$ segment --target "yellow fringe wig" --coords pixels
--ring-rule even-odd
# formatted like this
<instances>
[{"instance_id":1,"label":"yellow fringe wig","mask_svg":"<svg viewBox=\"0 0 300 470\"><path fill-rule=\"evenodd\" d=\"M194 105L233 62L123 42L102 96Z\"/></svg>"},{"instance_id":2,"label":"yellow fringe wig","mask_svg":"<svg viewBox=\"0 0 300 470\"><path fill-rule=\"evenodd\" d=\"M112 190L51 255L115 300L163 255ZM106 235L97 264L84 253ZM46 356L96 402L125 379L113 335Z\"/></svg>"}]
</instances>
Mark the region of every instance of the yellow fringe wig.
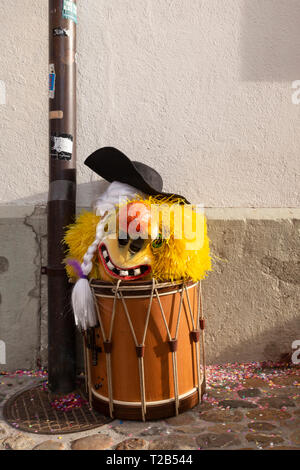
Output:
<instances>
[{"instance_id":1,"label":"yellow fringe wig","mask_svg":"<svg viewBox=\"0 0 300 470\"><path fill-rule=\"evenodd\" d=\"M158 244L155 240L150 240L152 256L152 276L159 281L191 280L196 281L203 279L211 268L211 259L207 229L206 219L203 213L193 210L191 205L183 204L177 204L183 202L178 199L155 197L151 196L146 199L137 199L129 202L138 202L159 209L153 214L158 214L159 226L163 242ZM67 257L76 259L81 263L88 247L92 244L95 238L96 227L101 217L87 211L80 214L75 223L68 227L64 240L68 247ZM90 278L101 279L98 267L100 262L96 253L92 261L93 268L89 276ZM75 271L67 264L66 269L69 277L76 277ZM165 234L164 217L169 217L168 233ZM189 209L187 217L183 216L185 208ZM174 211L174 202L177 207ZM151 211L151 222L153 222Z\"/></svg>"},{"instance_id":2,"label":"yellow fringe wig","mask_svg":"<svg viewBox=\"0 0 300 470\"><path fill-rule=\"evenodd\" d=\"M100 217L91 212L83 211L77 218L74 224L69 225L65 234L64 241L68 248L66 253L68 258L73 258L82 263L83 259L88 247L92 244L95 238L96 227L100 219ZM96 252L92 261L93 265L89 278L99 279L100 277L98 266L98 256ZM75 279L78 276L73 267L67 264L66 269L68 276Z\"/></svg>"}]
</instances>

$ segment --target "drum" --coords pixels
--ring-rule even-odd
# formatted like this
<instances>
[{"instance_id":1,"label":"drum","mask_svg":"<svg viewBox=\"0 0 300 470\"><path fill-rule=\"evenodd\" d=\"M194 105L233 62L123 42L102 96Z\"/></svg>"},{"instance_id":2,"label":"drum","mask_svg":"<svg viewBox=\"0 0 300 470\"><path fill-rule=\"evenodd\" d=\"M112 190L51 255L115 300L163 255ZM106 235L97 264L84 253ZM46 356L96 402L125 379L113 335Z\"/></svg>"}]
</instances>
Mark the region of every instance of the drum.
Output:
<instances>
[{"instance_id":1,"label":"drum","mask_svg":"<svg viewBox=\"0 0 300 470\"><path fill-rule=\"evenodd\" d=\"M195 406L200 401L205 390L205 370L204 321L202 307L201 284L192 282L158 283L154 280L149 282L119 282L115 285L93 279L91 283L100 326L89 330L85 334L85 361L88 393L92 407L102 413L117 418L139 420L159 419L173 416Z\"/></svg>"}]
</instances>

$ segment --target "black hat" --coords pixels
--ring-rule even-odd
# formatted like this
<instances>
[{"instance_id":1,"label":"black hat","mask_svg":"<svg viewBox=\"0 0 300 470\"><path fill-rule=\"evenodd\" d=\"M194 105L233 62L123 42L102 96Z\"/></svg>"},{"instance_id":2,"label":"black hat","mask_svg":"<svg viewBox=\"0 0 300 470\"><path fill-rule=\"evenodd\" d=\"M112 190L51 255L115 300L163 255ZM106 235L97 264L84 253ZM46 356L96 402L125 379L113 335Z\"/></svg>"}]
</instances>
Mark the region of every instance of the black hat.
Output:
<instances>
[{"instance_id":1,"label":"black hat","mask_svg":"<svg viewBox=\"0 0 300 470\"><path fill-rule=\"evenodd\" d=\"M86 165L97 174L109 182L118 181L129 185L149 195L161 195L165 197L175 196L182 199L188 203L188 201L182 196L175 194L162 192L163 182L162 178L158 172L146 164L136 161L131 161L125 154L113 147L103 147L94 152L85 160L84 164Z\"/></svg>"}]
</instances>

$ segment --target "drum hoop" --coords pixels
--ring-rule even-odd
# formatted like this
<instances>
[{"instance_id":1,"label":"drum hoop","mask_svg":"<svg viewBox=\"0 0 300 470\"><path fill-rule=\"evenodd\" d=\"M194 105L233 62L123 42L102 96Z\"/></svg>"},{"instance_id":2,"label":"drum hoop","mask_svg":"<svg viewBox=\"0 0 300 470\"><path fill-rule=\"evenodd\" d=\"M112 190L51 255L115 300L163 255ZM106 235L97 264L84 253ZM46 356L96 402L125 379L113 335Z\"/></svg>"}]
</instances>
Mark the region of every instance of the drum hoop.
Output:
<instances>
[{"instance_id":1,"label":"drum hoop","mask_svg":"<svg viewBox=\"0 0 300 470\"><path fill-rule=\"evenodd\" d=\"M175 397L169 399L154 401L147 401L146 404L148 406L152 406L164 404L171 403L175 401ZM113 403L117 405L134 406L141 406L141 402L129 402L117 400L113 400ZM180 400L187 397L192 394L199 389L197 388L199 387L194 387L194 388L185 393L178 396L179 400ZM102 395L95 391L96 390L92 387L91 386L92 392L92 394L97 397L106 402L109 402L109 398Z\"/></svg>"},{"instance_id":2,"label":"drum hoop","mask_svg":"<svg viewBox=\"0 0 300 470\"><path fill-rule=\"evenodd\" d=\"M152 289L152 282L139 281L135 282L126 281L120 283L119 289L126 290L132 290L133 285L135 289L139 290ZM162 288L183 285L187 283L192 283L191 280L186 282L182 280L174 281L159 282L155 280L155 284L157 288ZM90 281L90 284L96 287L105 288L111 288L116 286L117 284L110 283L97 279L92 278Z\"/></svg>"},{"instance_id":3,"label":"drum hoop","mask_svg":"<svg viewBox=\"0 0 300 470\"><path fill-rule=\"evenodd\" d=\"M92 279L90 284L93 290L96 297L111 298L115 298L115 286L109 285L107 284L103 285L95 284ZM142 295L133 295L135 294L129 295L127 294L123 295L123 298L151 298L151 290L152 284L149 284L141 286L134 285L128 286L123 286L120 283L118 291L144 291L149 289L150 291L149 293ZM177 293L181 293L183 289L190 289L196 286L199 282L195 282L189 285L185 285L183 282L177 283L177 289L175 290L159 293L160 297L168 295L172 295ZM175 288L176 284L174 283L162 283L160 284L156 284L155 288L160 289L174 286ZM105 289L109 289L112 291L111 294L107 294L97 293L96 290L98 288Z\"/></svg>"}]
</instances>

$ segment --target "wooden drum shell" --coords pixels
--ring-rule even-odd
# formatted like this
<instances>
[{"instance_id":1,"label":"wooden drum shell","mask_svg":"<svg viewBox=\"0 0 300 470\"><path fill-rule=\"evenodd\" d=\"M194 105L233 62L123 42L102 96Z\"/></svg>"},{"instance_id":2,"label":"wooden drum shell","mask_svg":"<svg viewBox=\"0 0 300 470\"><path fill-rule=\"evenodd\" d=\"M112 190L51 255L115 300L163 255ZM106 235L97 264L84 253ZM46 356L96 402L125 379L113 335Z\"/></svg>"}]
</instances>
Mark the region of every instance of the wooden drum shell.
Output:
<instances>
[{"instance_id":1,"label":"wooden drum shell","mask_svg":"<svg viewBox=\"0 0 300 470\"><path fill-rule=\"evenodd\" d=\"M148 326L146 332L143 362L146 409L145 419L157 419L175 415L174 356L170 350L169 337L161 310L162 307L171 337L175 337L177 327L178 339L176 352L179 404L179 412L194 406L199 402L196 350L201 345L193 341L191 333L196 327L199 303L198 292L198 284L189 283L182 293L183 285L169 285L157 288L161 306L157 297L153 296ZM123 303L126 304L138 345L142 342L151 294L151 284L137 283L129 286L132 290L122 290L123 301L118 297L115 301L115 315L112 330L110 360L113 406L113 416L117 418L132 419L141 419L141 386L136 345ZM105 414L109 414L109 395L107 363L104 345L104 340L101 328L97 327L94 331L94 350L97 350L95 363L95 354L90 348L86 348L86 355L88 374L88 386L93 407ZM91 285L93 289L106 339L109 337L114 301L113 287L109 287L100 281L93 281ZM177 325L179 311L181 311L178 326ZM137 284L140 290L135 290Z\"/></svg>"}]
</instances>

